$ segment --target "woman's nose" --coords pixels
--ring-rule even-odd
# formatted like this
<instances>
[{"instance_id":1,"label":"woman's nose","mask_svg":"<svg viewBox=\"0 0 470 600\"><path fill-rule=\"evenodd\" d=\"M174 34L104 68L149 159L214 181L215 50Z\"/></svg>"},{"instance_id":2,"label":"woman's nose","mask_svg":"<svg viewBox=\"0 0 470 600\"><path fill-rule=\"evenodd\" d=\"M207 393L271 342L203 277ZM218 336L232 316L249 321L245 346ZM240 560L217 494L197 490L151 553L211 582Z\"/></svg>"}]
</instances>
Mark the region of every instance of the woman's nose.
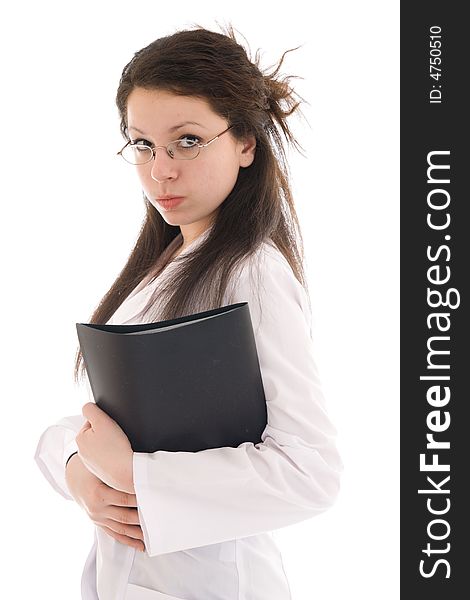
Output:
<instances>
[{"instance_id":1,"label":"woman's nose","mask_svg":"<svg viewBox=\"0 0 470 600\"><path fill-rule=\"evenodd\" d=\"M151 177L156 181L160 182L166 179L176 177L177 167L177 161L169 156L166 147L159 147L161 146L155 148L155 154L151 170Z\"/></svg>"}]
</instances>

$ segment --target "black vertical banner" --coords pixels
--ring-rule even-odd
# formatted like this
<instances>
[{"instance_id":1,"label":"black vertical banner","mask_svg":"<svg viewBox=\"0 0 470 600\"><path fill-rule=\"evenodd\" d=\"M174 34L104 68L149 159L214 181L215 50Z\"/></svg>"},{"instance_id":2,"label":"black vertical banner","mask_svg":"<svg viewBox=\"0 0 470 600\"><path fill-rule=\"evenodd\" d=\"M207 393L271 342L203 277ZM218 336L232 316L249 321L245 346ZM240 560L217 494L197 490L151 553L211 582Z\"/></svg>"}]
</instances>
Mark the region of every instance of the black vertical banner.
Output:
<instances>
[{"instance_id":1,"label":"black vertical banner","mask_svg":"<svg viewBox=\"0 0 470 600\"><path fill-rule=\"evenodd\" d=\"M470 172L469 139L470 107L465 91L468 87L470 29L464 14L464 2L401 2L401 256L401 454L401 598L450 599L469 598L470 564L469 536L470 492L470 395L466 379L470 376L469 323L470 233L470 197L467 180Z\"/></svg>"}]
</instances>

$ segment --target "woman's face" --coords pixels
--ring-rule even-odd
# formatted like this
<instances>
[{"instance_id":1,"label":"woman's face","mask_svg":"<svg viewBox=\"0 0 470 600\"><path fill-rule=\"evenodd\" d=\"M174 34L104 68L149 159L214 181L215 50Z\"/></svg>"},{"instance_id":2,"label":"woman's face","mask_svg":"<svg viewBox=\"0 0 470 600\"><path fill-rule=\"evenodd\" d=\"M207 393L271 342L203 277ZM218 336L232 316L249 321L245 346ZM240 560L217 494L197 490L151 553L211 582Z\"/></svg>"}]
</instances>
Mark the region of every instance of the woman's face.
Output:
<instances>
[{"instance_id":1,"label":"woman's face","mask_svg":"<svg viewBox=\"0 0 470 600\"><path fill-rule=\"evenodd\" d=\"M201 150L198 156L191 160L172 159L163 148L157 148L155 160L135 167L147 198L168 224L180 226L186 246L210 225L219 207L234 187L240 167L247 167L253 162L256 142L254 137L241 141L235 140L230 130ZM179 96L167 91L135 88L129 96L127 106L127 120L130 140L145 140L153 146L162 146L186 136L190 139L205 143L225 130L230 124L213 111L205 100L189 96ZM185 197L177 206L165 208L156 198L167 195ZM197 122L189 125L177 126L188 121Z\"/></svg>"}]
</instances>

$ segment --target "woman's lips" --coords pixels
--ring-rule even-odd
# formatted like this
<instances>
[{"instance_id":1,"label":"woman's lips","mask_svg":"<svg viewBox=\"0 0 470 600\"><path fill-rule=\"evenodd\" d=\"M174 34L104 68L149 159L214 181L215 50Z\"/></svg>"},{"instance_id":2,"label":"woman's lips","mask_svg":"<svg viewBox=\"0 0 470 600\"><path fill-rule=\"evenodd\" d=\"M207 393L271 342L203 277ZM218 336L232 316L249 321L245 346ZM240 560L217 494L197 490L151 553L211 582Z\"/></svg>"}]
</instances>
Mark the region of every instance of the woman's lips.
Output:
<instances>
[{"instance_id":1,"label":"woman's lips","mask_svg":"<svg viewBox=\"0 0 470 600\"><path fill-rule=\"evenodd\" d=\"M184 197L172 197L174 198L166 199L158 199L157 197L157 202L166 210L172 209L179 205L184 199Z\"/></svg>"}]
</instances>

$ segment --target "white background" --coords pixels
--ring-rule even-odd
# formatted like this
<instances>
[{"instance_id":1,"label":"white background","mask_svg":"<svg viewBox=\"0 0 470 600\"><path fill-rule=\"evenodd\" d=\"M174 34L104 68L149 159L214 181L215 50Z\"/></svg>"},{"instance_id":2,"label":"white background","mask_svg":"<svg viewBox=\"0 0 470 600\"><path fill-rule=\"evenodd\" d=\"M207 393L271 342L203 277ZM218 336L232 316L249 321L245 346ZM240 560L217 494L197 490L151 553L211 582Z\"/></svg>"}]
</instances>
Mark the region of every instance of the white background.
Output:
<instances>
[{"instance_id":1,"label":"white background","mask_svg":"<svg viewBox=\"0 0 470 600\"><path fill-rule=\"evenodd\" d=\"M331 510L311 520L276 532L294 600L397 599L399 576L399 332L399 151L399 2L362 1L263 3L241 2L225 7L218 1L17 2L1 13L2 191L2 351L3 383L2 482L3 548L10 556L2 578L19 586L15 597L79 600L82 567L93 541L93 526L79 506L59 496L46 482L32 458L42 430L65 415L78 414L87 398L73 384L72 373L77 343L75 323L86 321L123 266L134 243L144 214L142 195L136 176L115 153L122 145L114 99L122 68L137 50L158 38L196 23L214 30L228 21L247 39L253 55L261 48L263 69L273 66L285 50L304 44L299 50L287 54L280 73L299 75L305 80L292 80L297 90L311 104L302 107L310 125L295 117L291 124L308 157L289 152L293 188L304 235L314 319L314 337L317 359L345 467L340 498Z\"/></svg>"}]
</instances>

